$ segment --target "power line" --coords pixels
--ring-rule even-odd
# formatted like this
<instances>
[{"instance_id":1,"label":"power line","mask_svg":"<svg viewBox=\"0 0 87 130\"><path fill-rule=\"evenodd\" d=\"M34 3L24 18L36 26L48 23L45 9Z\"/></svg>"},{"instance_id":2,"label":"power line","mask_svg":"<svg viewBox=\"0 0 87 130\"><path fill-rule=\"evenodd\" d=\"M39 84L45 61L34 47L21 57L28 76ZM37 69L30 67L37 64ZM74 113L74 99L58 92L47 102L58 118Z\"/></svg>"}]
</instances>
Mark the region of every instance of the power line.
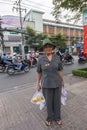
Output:
<instances>
[{"instance_id":1,"label":"power line","mask_svg":"<svg viewBox=\"0 0 87 130\"><path fill-rule=\"evenodd\" d=\"M24 7L28 9L30 8L28 7L33 8L35 8L39 10L43 10L45 12L51 12L51 10L48 11L48 10L40 8L40 7L30 5L26 6L28 5L21 5Z\"/></svg>"},{"instance_id":2,"label":"power line","mask_svg":"<svg viewBox=\"0 0 87 130\"><path fill-rule=\"evenodd\" d=\"M47 7L45 8L53 9L51 7L47 6L44 5L44 6L42 4L35 2L30 1L31 4L27 4L30 2L26 3L23 2L22 4L28 6L28 5L33 7L37 7L37 9L39 5L42 9L42 7ZM4 1L0 2L0 3L5 4L7 4L14 5L14 4L13 0L12 2L8 1L10 2L2 2ZM35 5L32 5L33 4Z\"/></svg>"},{"instance_id":3,"label":"power line","mask_svg":"<svg viewBox=\"0 0 87 130\"><path fill-rule=\"evenodd\" d=\"M32 5L32 3L28 4L23 2L22 4L25 5L29 6L28 5L39 7L42 8L42 7L46 7L47 8L47 7L42 5L43 6L39 5L34 4L36 5ZM53 9L50 7L49 6L48 9Z\"/></svg>"},{"instance_id":4,"label":"power line","mask_svg":"<svg viewBox=\"0 0 87 130\"><path fill-rule=\"evenodd\" d=\"M23 8L25 8L29 10L29 6L31 10L32 8L39 9L40 11L46 12L46 13L51 13L51 10L52 8L47 7L49 8L49 12L48 9L47 10L45 8L42 8L42 6L44 7L43 5L39 4L39 6L38 5L36 5L37 2L33 2L31 1L31 4L26 4L27 3L21 2L21 5ZM13 3L13 1L11 3L8 3L6 2L4 3L4 2L0 2L4 4L10 4L10 5L14 5L15 7L13 8L13 10L15 9L18 12L18 5L17 5L18 4L17 1L16 1ZM34 3L35 5L32 5L32 3ZM26 10L24 9L24 10ZM30 0L29 0L30 1ZM36 5L36 6L35 5ZM46 6L45 6L46 7ZM23 11L23 10L22 11Z\"/></svg>"},{"instance_id":5,"label":"power line","mask_svg":"<svg viewBox=\"0 0 87 130\"><path fill-rule=\"evenodd\" d=\"M38 5L43 7L43 6L51 9L51 7L49 6L44 5L40 3L31 1L32 0L24 0L26 1L29 3L34 3L32 4ZM28 2L28 1L29 1L30 2Z\"/></svg>"},{"instance_id":6,"label":"power line","mask_svg":"<svg viewBox=\"0 0 87 130\"><path fill-rule=\"evenodd\" d=\"M7 4L14 5L12 3L4 2L0 2L2 4Z\"/></svg>"},{"instance_id":7,"label":"power line","mask_svg":"<svg viewBox=\"0 0 87 130\"><path fill-rule=\"evenodd\" d=\"M28 4L22 3L22 6L27 8L31 7L42 10L45 12L49 12L47 13L51 12L52 8L49 9L49 11L44 8L30 4Z\"/></svg>"}]
</instances>

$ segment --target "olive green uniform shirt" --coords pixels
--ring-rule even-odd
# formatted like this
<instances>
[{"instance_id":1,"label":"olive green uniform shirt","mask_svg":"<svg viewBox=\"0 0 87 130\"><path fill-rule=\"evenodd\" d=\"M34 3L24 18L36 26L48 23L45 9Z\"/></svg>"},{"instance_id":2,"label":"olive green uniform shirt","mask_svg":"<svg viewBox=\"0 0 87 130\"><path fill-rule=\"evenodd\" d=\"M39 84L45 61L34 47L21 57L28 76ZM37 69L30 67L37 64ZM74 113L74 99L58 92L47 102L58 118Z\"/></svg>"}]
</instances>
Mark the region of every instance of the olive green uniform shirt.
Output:
<instances>
[{"instance_id":1,"label":"olive green uniform shirt","mask_svg":"<svg viewBox=\"0 0 87 130\"><path fill-rule=\"evenodd\" d=\"M39 58L37 66L37 72L42 74L41 77L41 84L42 88L55 88L63 86L62 85L62 81L60 76L58 72L59 71L63 70L62 69L62 64L59 57L55 54L52 56L52 58L50 62L46 55L43 55L43 56Z\"/></svg>"}]
</instances>

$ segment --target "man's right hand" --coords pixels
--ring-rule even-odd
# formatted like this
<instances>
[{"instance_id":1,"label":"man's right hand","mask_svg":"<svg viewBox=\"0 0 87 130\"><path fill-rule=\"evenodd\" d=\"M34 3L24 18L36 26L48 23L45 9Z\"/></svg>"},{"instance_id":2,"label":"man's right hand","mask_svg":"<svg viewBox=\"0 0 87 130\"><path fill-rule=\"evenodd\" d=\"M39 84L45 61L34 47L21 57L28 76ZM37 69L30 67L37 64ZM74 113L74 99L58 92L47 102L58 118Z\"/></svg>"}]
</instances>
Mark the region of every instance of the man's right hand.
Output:
<instances>
[{"instance_id":1,"label":"man's right hand","mask_svg":"<svg viewBox=\"0 0 87 130\"><path fill-rule=\"evenodd\" d=\"M37 85L37 91L40 91L41 90L41 86L39 82Z\"/></svg>"}]
</instances>

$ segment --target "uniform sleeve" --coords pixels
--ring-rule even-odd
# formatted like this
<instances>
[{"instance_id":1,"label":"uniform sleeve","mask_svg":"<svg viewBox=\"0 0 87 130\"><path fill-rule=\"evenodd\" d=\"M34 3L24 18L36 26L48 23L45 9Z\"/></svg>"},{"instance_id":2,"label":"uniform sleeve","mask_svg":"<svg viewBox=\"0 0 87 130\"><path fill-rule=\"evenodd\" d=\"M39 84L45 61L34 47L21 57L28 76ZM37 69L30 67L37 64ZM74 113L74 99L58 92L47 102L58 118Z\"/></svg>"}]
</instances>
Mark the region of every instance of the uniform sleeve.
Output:
<instances>
[{"instance_id":1,"label":"uniform sleeve","mask_svg":"<svg viewBox=\"0 0 87 130\"><path fill-rule=\"evenodd\" d=\"M62 63L59 57L58 58L58 71L64 70L63 69Z\"/></svg>"},{"instance_id":2,"label":"uniform sleeve","mask_svg":"<svg viewBox=\"0 0 87 130\"><path fill-rule=\"evenodd\" d=\"M39 58L37 65L37 72L40 73L42 72L41 65L41 60Z\"/></svg>"}]
</instances>

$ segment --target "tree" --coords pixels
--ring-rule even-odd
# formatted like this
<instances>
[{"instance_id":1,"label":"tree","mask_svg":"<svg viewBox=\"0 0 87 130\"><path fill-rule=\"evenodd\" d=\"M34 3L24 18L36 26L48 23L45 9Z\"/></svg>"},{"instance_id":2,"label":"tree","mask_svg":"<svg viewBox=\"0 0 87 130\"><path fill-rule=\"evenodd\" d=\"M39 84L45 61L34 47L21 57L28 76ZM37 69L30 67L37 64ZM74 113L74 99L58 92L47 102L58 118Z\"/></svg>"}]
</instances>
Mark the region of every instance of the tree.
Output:
<instances>
[{"instance_id":1,"label":"tree","mask_svg":"<svg viewBox=\"0 0 87 130\"><path fill-rule=\"evenodd\" d=\"M27 34L26 36L25 34L25 39L27 44L30 44L35 43L36 33L36 31L30 27L29 26L26 28Z\"/></svg>"},{"instance_id":2,"label":"tree","mask_svg":"<svg viewBox=\"0 0 87 130\"><path fill-rule=\"evenodd\" d=\"M56 46L61 48L65 48L66 44L65 45L66 39L67 38L59 33L52 35L50 35L42 33L38 33L33 29L31 27L27 27L27 34L29 34L25 36L26 42L27 44L32 45L33 42L35 46L35 44L39 46L36 48L41 49L42 49L43 44L43 40L46 38L49 38Z\"/></svg>"},{"instance_id":3,"label":"tree","mask_svg":"<svg viewBox=\"0 0 87 130\"><path fill-rule=\"evenodd\" d=\"M26 27L27 33L29 35L25 35L25 39L28 45L29 44L36 43L40 43L40 45L42 40L43 42L43 39L48 37L48 35L43 33L37 33L35 30L28 26L27 29Z\"/></svg>"},{"instance_id":4,"label":"tree","mask_svg":"<svg viewBox=\"0 0 87 130\"><path fill-rule=\"evenodd\" d=\"M69 13L65 15L65 18L68 20L73 20L74 18L75 22L79 20L81 17L83 8L86 7L87 3L87 0L53 0L53 4L54 6L52 14L55 16L56 20L58 20L58 18L61 14L62 10L64 9L72 13L72 11L74 15L71 17L71 13L70 15Z\"/></svg>"},{"instance_id":5,"label":"tree","mask_svg":"<svg viewBox=\"0 0 87 130\"><path fill-rule=\"evenodd\" d=\"M56 46L57 48L61 47L59 48L65 48L66 46L66 37L62 35L60 34L62 33L58 33L56 34L49 37L51 38L49 38Z\"/></svg>"}]
</instances>

